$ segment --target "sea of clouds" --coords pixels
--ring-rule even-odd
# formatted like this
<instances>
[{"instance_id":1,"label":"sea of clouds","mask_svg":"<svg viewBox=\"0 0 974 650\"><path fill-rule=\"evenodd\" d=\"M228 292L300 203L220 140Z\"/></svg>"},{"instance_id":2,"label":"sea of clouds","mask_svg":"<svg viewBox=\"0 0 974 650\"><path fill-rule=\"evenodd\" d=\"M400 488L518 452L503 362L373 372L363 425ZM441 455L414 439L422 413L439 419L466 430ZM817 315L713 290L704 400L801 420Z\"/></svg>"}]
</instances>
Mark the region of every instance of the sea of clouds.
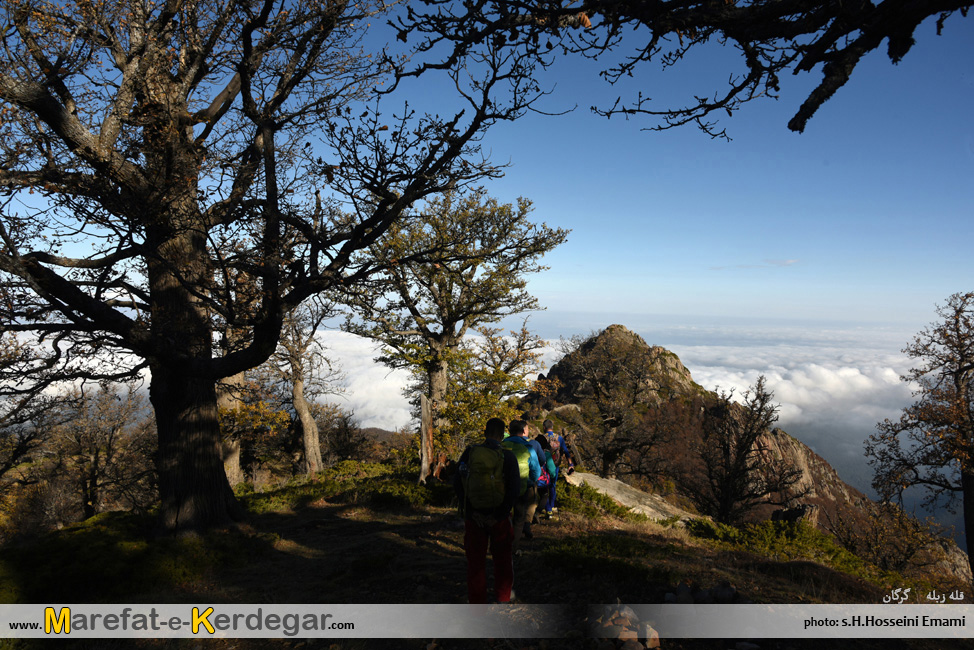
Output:
<instances>
[{"instance_id":1,"label":"sea of clouds","mask_svg":"<svg viewBox=\"0 0 974 650\"><path fill-rule=\"evenodd\" d=\"M552 342L544 356L547 367L560 357L558 337L577 333L584 335L617 321L640 334L650 345L660 345L676 353L698 383L710 390L719 388L741 394L763 374L780 408L778 425L829 461L844 480L870 495L872 471L864 455L864 442L882 419L897 419L901 410L912 402L911 387L899 378L910 369L910 360L901 351L914 333L902 327L826 324L701 322L688 325L684 319L604 319L585 329L576 329L582 317L558 319L562 326L554 327L543 320L535 329ZM343 332L327 331L320 333L332 359L338 362L346 373L346 391L336 400L354 412L361 425L395 429L410 425L409 405L401 392L409 380L408 372L390 369L373 361L379 352L375 343ZM560 331L568 321L577 332Z\"/></svg>"}]
</instances>

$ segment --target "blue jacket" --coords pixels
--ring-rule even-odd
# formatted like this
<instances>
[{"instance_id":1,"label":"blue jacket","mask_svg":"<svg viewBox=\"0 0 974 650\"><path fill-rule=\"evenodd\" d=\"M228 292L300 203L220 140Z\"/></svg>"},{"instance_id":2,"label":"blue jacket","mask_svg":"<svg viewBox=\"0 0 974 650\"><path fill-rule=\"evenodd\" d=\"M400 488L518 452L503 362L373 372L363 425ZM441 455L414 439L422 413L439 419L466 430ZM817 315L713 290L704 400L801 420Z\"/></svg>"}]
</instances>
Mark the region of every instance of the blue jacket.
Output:
<instances>
[{"instance_id":1,"label":"blue jacket","mask_svg":"<svg viewBox=\"0 0 974 650\"><path fill-rule=\"evenodd\" d=\"M526 446L531 453L529 455L529 469L528 486L536 485L541 472L541 463L538 458L538 451L535 450L535 445L540 451L540 444L532 440L528 440L521 436L510 436L503 441L506 442L510 441L514 444L520 444ZM543 459L543 450L541 452Z\"/></svg>"}]
</instances>

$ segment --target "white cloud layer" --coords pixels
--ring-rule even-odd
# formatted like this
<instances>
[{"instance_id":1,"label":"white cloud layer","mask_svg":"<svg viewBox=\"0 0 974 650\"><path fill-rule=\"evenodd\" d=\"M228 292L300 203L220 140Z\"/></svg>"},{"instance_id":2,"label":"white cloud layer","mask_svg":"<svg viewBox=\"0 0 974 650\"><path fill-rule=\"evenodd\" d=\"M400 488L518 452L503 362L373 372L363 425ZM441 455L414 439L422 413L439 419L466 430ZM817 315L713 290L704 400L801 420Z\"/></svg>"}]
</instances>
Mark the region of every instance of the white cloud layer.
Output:
<instances>
[{"instance_id":1,"label":"white cloud layer","mask_svg":"<svg viewBox=\"0 0 974 650\"><path fill-rule=\"evenodd\" d=\"M379 353L379 346L371 340L343 332L329 330L319 332L319 338L326 348L326 355L346 374L344 395L329 396L328 400L338 402L345 408L353 411L360 425L364 427L377 427L389 430L395 430L407 424L410 419L408 403L402 392L408 382L409 376L405 370L393 370L373 360Z\"/></svg>"},{"instance_id":2,"label":"white cloud layer","mask_svg":"<svg viewBox=\"0 0 974 650\"><path fill-rule=\"evenodd\" d=\"M732 327L686 326L636 329L649 343L665 347L678 355L697 383L710 390L718 388L742 393L763 374L780 408L778 425L828 460L845 480L869 494L872 473L863 454L863 443L883 418L897 419L900 410L912 401L910 387L899 379L909 369L910 361L900 350L909 339L909 333L882 329L846 328L753 327L741 325ZM347 375L347 391L341 403L354 411L362 425L394 429L410 423L409 407L401 392L409 379L405 371L394 371L374 362L378 347L372 342L346 333L331 331L320 333L332 359L338 361ZM544 356L548 367L560 357L556 340Z\"/></svg>"},{"instance_id":3,"label":"white cloud layer","mask_svg":"<svg viewBox=\"0 0 974 650\"><path fill-rule=\"evenodd\" d=\"M674 345L671 349L678 354L697 382L706 388L744 391L763 374L780 408L778 425L803 442L832 464L844 480L869 494L872 473L864 456L864 442L882 419L897 419L900 411L912 401L911 387L899 379L910 367L910 360L897 349L907 342L887 333L856 331L841 335L837 332L811 333L790 343L775 341L763 345L757 340L729 345Z\"/></svg>"}]
</instances>

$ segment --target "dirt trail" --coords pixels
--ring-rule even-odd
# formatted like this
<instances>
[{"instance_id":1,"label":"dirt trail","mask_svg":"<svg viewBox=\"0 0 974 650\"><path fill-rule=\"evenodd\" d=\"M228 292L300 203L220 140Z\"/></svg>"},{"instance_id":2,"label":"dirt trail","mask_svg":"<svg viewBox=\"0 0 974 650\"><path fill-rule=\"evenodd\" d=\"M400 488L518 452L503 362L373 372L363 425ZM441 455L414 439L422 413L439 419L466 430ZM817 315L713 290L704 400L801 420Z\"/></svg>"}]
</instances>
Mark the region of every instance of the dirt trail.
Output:
<instances>
[{"instance_id":1,"label":"dirt trail","mask_svg":"<svg viewBox=\"0 0 974 650\"><path fill-rule=\"evenodd\" d=\"M249 602L408 603L466 603L466 584L462 521L450 509L431 509L429 513L374 513L361 507L317 503L296 513L262 515L253 521L256 529L275 538L269 551L222 577L225 602ZM516 559L517 593L522 598L532 597L530 602L546 602L555 590L549 583L537 590L532 585L542 567L532 565L532 559L547 540L565 535L558 524L536 526L536 538L524 544L524 554Z\"/></svg>"}]
</instances>

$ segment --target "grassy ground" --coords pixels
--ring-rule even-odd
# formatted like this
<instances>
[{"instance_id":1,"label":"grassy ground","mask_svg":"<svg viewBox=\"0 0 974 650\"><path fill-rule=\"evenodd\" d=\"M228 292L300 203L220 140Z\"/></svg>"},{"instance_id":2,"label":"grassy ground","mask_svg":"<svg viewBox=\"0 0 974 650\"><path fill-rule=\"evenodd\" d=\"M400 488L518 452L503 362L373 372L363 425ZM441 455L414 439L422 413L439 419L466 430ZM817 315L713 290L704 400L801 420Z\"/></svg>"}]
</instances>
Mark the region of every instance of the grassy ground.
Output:
<instances>
[{"instance_id":1,"label":"grassy ground","mask_svg":"<svg viewBox=\"0 0 974 650\"><path fill-rule=\"evenodd\" d=\"M153 539L148 536L151 522L128 515L106 514L84 524L0 552L0 601L27 603L71 602L182 603L464 603L466 596L462 525L450 504L450 488L425 489L374 466L345 466L318 481L241 497L253 514L246 524L197 538ZM559 520L535 526L535 539L527 542L515 565L517 598L520 602L569 604L583 615L593 603L659 603L682 581L701 588L729 582L748 601L773 603L880 603L888 588L877 573L839 571L822 564L830 560L819 550L813 560L783 543L757 553L712 535L709 540L633 517L620 518L613 507L589 493L568 491ZM406 649L501 648L548 650L565 647L599 648L597 641L576 640L533 642L486 640L474 642L298 640L142 641L141 648L326 648L330 650L401 647ZM969 647L962 644L855 641L847 646L859 649ZM664 648L724 648L727 642L665 640ZM763 642L761 648L820 648L822 641ZM132 641L62 642L77 648L130 647ZM29 648L38 644L7 642L6 647Z\"/></svg>"}]
</instances>

